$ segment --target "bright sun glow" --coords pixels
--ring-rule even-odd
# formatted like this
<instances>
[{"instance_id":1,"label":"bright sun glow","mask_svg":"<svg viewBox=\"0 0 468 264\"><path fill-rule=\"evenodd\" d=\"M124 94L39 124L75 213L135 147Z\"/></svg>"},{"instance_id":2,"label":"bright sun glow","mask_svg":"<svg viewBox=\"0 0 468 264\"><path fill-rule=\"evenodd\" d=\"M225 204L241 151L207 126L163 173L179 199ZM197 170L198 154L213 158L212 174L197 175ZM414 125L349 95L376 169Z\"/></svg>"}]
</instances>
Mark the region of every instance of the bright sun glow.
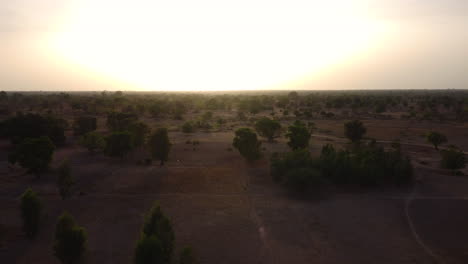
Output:
<instances>
[{"instance_id":1,"label":"bright sun glow","mask_svg":"<svg viewBox=\"0 0 468 264\"><path fill-rule=\"evenodd\" d=\"M226 90L271 89L303 77L317 75L321 70L348 59L376 44L384 30L384 26L359 16L354 6L347 4L352 1L233 1L227 5L224 1L131 1L101 0L81 1L77 2L76 10L64 24L64 29L54 37L54 49L60 58L72 64L125 83L129 83L137 90Z\"/></svg>"}]
</instances>

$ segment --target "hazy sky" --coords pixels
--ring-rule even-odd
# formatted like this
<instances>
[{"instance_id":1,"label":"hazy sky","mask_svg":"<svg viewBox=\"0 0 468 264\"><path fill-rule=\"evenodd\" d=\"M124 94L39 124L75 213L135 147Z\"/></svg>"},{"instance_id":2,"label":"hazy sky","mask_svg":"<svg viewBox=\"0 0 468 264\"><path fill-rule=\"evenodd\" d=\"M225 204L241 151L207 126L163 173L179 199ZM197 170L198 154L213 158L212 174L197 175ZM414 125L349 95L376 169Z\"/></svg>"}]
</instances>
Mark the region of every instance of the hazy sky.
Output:
<instances>
[{"instance_id":1,"label":"hazy sky","mask_svg":"<svg viewBox=\"0 0 468 264\"><path fill-rule=\"evenodd\" d=\"M109 90L122 89L145 90L218 90L251 89L426 89L468 88L468 0L462 0L250 0L223 1L219 0L165 0L0 0L0 90Z\"/></svg>"}]
</instances>

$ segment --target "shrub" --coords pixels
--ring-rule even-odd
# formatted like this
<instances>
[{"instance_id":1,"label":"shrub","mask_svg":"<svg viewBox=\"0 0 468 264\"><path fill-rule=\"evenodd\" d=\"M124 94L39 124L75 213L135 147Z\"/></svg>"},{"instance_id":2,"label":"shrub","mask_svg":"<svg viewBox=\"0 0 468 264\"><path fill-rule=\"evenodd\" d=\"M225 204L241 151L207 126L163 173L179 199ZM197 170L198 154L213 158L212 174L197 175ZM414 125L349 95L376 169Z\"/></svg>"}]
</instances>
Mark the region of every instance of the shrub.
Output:
<instances>
[{"instance_id":1,"label":"shrub","mask_svg":"<svg viewBox=\"0 0 468 264\"><path fill-rule=\"evenodd\" d=\"M79 263L83 259L86 248L87 235L85 229L77 225L76 224L72 216L65 212L58 218L58 222L56 226L55 237L54 246L53 244L54 255L64 264L68 264Z\"/></svg>"},{"instance_id":2,"label":"shrub","mask_svg":"<svg viewBox=\"0 0 468 264\"><path fill-rule=\"evenodd\" d=\"M193 126L192 122L185 122L182 126L182 131L185 133L193 133L194 131L194 124Z\"/></svg>"},{"instance_id":3,"label":"shrub","mask_svg":"<svg viewBox=\"0 0 468 264\"><path fill-rule=\"evenodd\" d=\"M32 238L35 236L38 230L42 211L42 203L35 192L34 192L29 188L21 195L21 204L20 206L23 223L23 229L27 237Z\"/></svg>"},{"instance_id":4,"label":"shrub","mask_svg":"<svg viewBox=\"0 0 468 264\"><path fill-rule=\"evenodd\" d=\"M353 120L355 121L350 121L344 124L344 128L345 136L349 139L354 143L356 143L360 141L365 133L367 131L362 122L358 120Z\"/></svg>"},{"instance_id":5,"label":"shrub","mask_svg":"<svg viewBox=\"0 0 468 264\"><path fill-rule=\"evenodd\" d=\"M445 150L441 150L440 153L442 158L441 161L441 167L446 169L455 170L461 169L465 167L466 163L466 157L464 153L460 150L454 146L452 146Z\"/></svg>"},{"instance_id":6,"label":"shrub","mask_svg":"<svg viewBox=\"0 0 468 264\"><path fill-rule=\"evenodd\" d=\"M257 135L251 129L247 128L240 128L235 132L235 136L233 140L233 146L239 151L241 155L249 161L253 161L259 159L261 155L260 147L262 143L257 139Z\"/></svg>"},{"instance_id":7,"label":"shrub","mask_svg":"<svg viewBox=\"0 0 468 264\"><path fill-rule=\"evenodd\" d=\"M290 147L294 150L308 147L311 134L307 127L301 122L300 121L296 121L293 125L288 127L288 132L286 135L287 138L289 138L288 145Z\"/></svg>"},{"instance_id":8,"label":"shrub","mask_svg":"<svg viewBox=\"0 0 468 264\"><path fill-rule=\"evenodd\" d=\"M41 137L39 138L27 138L22 141L9 156L9 160L12 164L19 163L21 167L28 169L30 172L38 174L47 170L52 158L53 153L55 148L53 144L48 137Z\"/></svg>"},{"instance_id":9,"label":"shrub","mask_svg":"<svg viewBox=\"0 0 468 264\"><path fill-rule=\"evenodd\" d=\"M168 160L169 152L170 152L171 144L168 136L168 132L166 128L159 128L151 135L149 144L150 146L151 155L155 158L159 159L161 161L160 162L161 167L164 163L164 162Z\"/></svg>"}]
</instances>

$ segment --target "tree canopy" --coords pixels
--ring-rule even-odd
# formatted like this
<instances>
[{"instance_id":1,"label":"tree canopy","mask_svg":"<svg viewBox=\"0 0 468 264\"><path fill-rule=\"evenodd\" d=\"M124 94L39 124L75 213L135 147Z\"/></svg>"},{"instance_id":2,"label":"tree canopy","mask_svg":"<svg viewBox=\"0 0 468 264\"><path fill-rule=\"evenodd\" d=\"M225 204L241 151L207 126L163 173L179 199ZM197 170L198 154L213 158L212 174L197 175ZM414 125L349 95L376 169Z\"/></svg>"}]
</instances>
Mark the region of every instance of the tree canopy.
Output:
<instances>
[{"instance_id":1,"label":"tree canopy","mask_svg":"<svg viewBox=\"0 0 468 264\"><path fill-rule=\"evenodd\" d=\"M233 140L233 146L238 150L241 155L249 161L253 161L259 159L261 155L261 149L260 151L261 142L257 138L256 133L249 128L241 128L236 130L234 139Z\"/></svg>"},{"instance_id":2,"label":"tree canopy","mask_svg":"<svg viewBox=\"0 0 468 264\"><path fill-rule=\"evenodd\" d=\"M155 158L159 159L161 163L159 164L163 165L166 160L167 162L171 146L171 144L168 136L168 132L166 128L158 128L150 137L149 143L151 154L154 158Z\"/></svg>"},{"instance_id":3,"label":"tree canopy","mask_svg":"<svg viewBox=\"0 0 468 264\"><path fill-rule=\"evenodd\" d=\"M299 121L296 121L293 125L288 127L288 132L286 135L287 138L289 138L288 144L289 148L290 146L293 150L306 148L308 147L311 134L309 130L306 126L306 125Z\"/></svg>"},{"instance_id":4,"label":"tree canopy","mask_svg":"<svg viewBox=\"0 0 468 264\"><path fill-rule=\"evenodd\" d=\"M14 151L9 155L9 161L14 164L17 162L19 163L21 167L28 169L30 172L38 174L38 173L43 172L48 169L49 163L51 162L53 153L55 148L53 144L48 137L43 136L39 138L27 138L23 140L20 144L16 146Z\"/></svg>"},{"instance_id":5,"label":"tree canopy","mask_svg":"<svg viewBox=\"0 0 468 264\"><path fill-rule=\"evenodd\" d=\"M281 130L281 125L278 121L265 117L262 118L256 122L255 127L256 131L263 137L267 138L270 142L273 141L274 138L279 137Z\"/></svg>"},{"instance_id":6,"label":"tree canopy","mask_svg":"<svg viewBox=\"0 0 468 264\"><path fill-rule=\"evenodd\" d=\"M367 131L362 122L358 120L355 120L347 122L344 125L344 131L345 136L349 139L354 143L355 143L359 142Z\"/></svg>"}]
</instances>

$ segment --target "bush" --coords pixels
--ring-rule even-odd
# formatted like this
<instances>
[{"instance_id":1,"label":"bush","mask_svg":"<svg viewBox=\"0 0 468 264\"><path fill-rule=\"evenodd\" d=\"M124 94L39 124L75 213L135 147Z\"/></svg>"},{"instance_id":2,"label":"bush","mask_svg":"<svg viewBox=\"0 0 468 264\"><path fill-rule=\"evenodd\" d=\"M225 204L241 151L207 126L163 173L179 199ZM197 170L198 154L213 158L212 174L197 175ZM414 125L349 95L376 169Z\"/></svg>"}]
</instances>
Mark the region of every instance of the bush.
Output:
<instances>
[{"instance_id":1,"label":"bush","mask_svg":"<svg viewBox=\"0 0 468 264\"><path fill-rule=\"evenodd\" d=\"M42 203L35 192L34 192L29 188L21 195L21 204L20 206L23 223L23 229L27 237L32 238L36 235L38 230L42 211Z\"/></svg>"},{"instance_id":2,"label":"bush","mask_svg":"<svg viewBox=\"0 0 468 264\"><path fill-rule=\"evenodd\" d=\"M53 247L54 251L54 255L64 264L68 264L79 263L83 259L86 248L87 235L84 229L76 224L72 216L65 212L58 218L58 222L56 226L54 246Z\"/></svg>"},{"instance_id":3,"label":"bush","mask_svg":"<svg viewBox=\"0 0 468 264\"><path fill-rule=\"evenodd\" d=\"M367 131L362 122L358 120L353 120L355 121L350 121L344 124L344 128L345 136L349 139L354 143L356 143L360 141L365 133Z\"/></svg>"},{"instance_id":4,"label":"bush","mask_svg":"<svg viewBox=\"0 0 468 264\"><path fill-rule=\"evenodd\" d=\"M441 150L440 153L442 158L441 161L441 167L446 169L455 170L461 169L465 167L466 163L466 157L464 153L460 150L454 146L452 146L445 150Z\"/></svg>"},{"instance_id":5,"label":"bush","mask_svg":"<svg viewBox=\"0 0 468 264\"><path fill-rule=\"evenodd\" d=\"M59 190L60 196L61 194L62 199L65 199L71 195L71 190L74 183L74 180L71 174L71 169L70 165L68 161L64 161L59 167L58 170L58 174L57 183Z\"/></svg>"},{"instance_id":6,"label":"bush","mask_svg":"<svg viewBox=\"0 0 468 264\"><path fill-rule=\"evenodd\" d=\"M41 137L39 138L27 138L22 141L9 156L9 160L12 164L19 163L21 167L28 169L30 172L38 174L47 170L52 158L55 147L48 137Z\"/></svg>"},{"instance_id":7,"label":"bush","mask_svg":"<svg viewBox=\"0 0 468 264\"><path fill-rule=\"evenodd\" d=\"M311 134L307 127L301 122L300 121L296 121L292 126L289 126L288 132L286 135L287 138L289 138L288 145L290 147L294 150L295 150L308 147Z\"/></svg>"},{"instance_id":8,"label":"bush","mask_svg":"<svg viewBox=\"0 0 468 264\"><path fill-rule=\"evenodd\" d=\"M182 126L182 131L185 133L193 133L194 131L194 124L193 126L192 122L185 122Z\"/></svg>"},{"instance_id":9,"label":"bush","mask_svg":"<svg viewBox=\"0 0 468 264\"><path fill-rule=\"evenodd\" d=\"M155 158L159 159L161 161L160 162L161 167L164 163L164 162L168 160L169 152L170 152L171 144L168 136L168 132L166 128L159 128L151 135L149 144L150 146L151 155Z\"/></svg>"},{"instance_id":10,"label":"bush","mask_svg":"<svg viewBox=\"0 0 468 264\"><path fill-rule=\"evenodd\" d=\"M261 149L260 151L261 142L257 140L257 136L250 128L240 128L235 132L235 136L233 140L233 146L239 151L241 155L249 161L253 161L259 159L261 155Z\"/></svg>"}]
</instances>

